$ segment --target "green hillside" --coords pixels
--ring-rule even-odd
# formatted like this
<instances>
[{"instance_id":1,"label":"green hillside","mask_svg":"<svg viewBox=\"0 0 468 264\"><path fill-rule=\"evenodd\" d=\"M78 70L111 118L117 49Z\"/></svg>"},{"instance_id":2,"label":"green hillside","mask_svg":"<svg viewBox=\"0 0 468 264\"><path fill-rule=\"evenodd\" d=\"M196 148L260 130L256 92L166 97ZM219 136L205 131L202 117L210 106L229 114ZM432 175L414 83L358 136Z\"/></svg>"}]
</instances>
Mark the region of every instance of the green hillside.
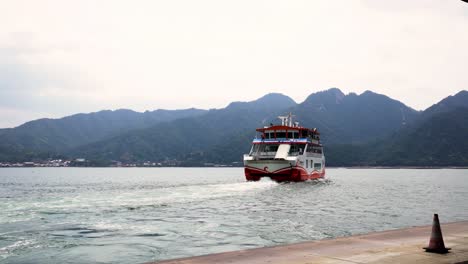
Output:
<instances>
[{"instance_id":1,"label":"green hillside","mask_svg":"<svg viewBox=\"0 0 468 264\"><path fill-rule=\"evenodd\" d=\"M16 128L0 130L0 161L25 161L61 157L70 159L85 158L93 164L105 165L113 161L133 163L150 162L168 162L181 166L201 166L205 164L240 164L244 153L248 152L256 128L276 122L276 116L291 112L302 126L319 128L328 166L468 166L468 142L465 138L468 133L468 92L464 91L448 97L424 111L416 111L400 102L386 96L367 91L359 95L353 93L346 95L336 88L311 94L304 102L297 104L289 97L279 94L269 94L252 102L234 102L221 109L203 110L191 109L170 111L166 110L138 113L130 110L104 111L88 114L80 114L56 120L45 119L29 122Z\"/></svg>"}]
</instances>

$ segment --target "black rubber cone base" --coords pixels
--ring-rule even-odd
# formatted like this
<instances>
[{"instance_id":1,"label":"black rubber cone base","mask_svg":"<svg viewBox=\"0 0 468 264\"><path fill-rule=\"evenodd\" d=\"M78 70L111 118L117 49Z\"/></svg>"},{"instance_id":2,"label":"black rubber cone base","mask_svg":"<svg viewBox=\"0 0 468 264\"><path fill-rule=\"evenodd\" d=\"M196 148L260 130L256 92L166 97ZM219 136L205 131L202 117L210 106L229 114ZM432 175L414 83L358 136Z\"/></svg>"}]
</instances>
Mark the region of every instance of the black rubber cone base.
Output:
<instances>
[{"instance_id":1,"label":"black rubber cone base","mask_svg":"<svg viewBox=\"0 0 468 264\"><path fill-rule=\"evenodd\" d=\"M426 252L435 253L442 254L446 254L450 252L448 251L452 249L450 248L434 249L432 249L427 247L422 248L426 250Z\"/></svg>"}]
</instances>

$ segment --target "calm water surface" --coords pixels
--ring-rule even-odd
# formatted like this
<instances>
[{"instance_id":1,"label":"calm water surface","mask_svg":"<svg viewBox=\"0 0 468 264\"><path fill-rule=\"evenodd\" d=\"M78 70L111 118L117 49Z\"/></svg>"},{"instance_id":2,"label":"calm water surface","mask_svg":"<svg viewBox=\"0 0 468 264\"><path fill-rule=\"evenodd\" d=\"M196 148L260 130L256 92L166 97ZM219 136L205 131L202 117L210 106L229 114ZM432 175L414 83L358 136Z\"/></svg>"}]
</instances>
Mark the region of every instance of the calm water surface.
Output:
<instances>
[{"instance_id":1,"label":"calm water surface","mask_svg":"<svg viewBox=\"0 0 468 264\"><path fill-rule=\"evenodd\" d=\"M244 182L242 168L101 168L23 168L19 169L0 169L0 263L135 263L235 250L336 237L432 223L432 213L439 213L442 222L468 220L468 170L441 169L437 170L397 169L388 170L368 169L327 169L327 180L299 183L279 184L266 180L259 182Z\"/></svg>"}]
</instances>

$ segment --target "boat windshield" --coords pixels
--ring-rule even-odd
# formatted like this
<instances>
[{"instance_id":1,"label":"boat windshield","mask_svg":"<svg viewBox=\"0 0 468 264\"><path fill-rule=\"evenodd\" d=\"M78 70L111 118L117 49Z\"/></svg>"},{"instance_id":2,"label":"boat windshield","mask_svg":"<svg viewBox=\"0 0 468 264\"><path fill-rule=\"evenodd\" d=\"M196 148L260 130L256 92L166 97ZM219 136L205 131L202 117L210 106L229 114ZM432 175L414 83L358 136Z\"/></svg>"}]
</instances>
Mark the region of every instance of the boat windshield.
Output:
<instances>
[{"instance_id":1,"label":"boat windshield","mask_svg":"<svg viewBox=\"0 0 468 264\"><path fill-rule=\"evenodd\" d=\"M288 156L296 156L301 155L303 154L304 146L303 144L291 144L291 146L289 150Z\"/></svg>"},{"instance_id":2,"label":"boat windshield","mask_svg":"<svg viewBox=\"0 0 468 264\"><path fill-rule=\"evenodd\" d=\"M278 149L279 145L280 144L254 144L252 147L250 154L252 156L266 156L264 157L270 156L274 157Z\"/></svg>"},{"instance_id":3,"label":"boat windshield","mask_svg":"<svg viewBox=\"0 0 468 264\"><path fill-rule=\"evenodd\" d=\"M274 158L277 152L280 145L281 144L254 144L249 154L251 156L255 156L263 158ZM301 155L303 154L304 146L303 144L291 144L289 149L287 153L288 156L296 156Z\"/></svg>"}]
</instances>

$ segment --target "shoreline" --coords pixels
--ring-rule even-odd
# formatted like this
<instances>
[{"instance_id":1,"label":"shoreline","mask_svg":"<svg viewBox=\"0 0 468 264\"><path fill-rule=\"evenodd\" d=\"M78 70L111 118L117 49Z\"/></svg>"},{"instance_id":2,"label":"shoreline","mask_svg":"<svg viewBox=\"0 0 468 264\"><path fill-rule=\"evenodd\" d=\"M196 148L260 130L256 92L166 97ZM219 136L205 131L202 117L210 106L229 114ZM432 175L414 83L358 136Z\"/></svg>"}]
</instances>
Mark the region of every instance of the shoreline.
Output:
<instances>
[{"instance_id":1,"label":"shoreline","mask_svg":"<svg viewBox=\"0 0 468 264\"><path fill-rule=\"evenodd\" d=\"M21 168L25 169L30 168L217 168L221 169L226 168L244 168L241 166L4 166L0 166L0 169L4 169ZM329 166L325 169L468 169L468 166L353 166L349 167L345 166L341 166L335 167Z\"/></svg>"}]
</instances>

